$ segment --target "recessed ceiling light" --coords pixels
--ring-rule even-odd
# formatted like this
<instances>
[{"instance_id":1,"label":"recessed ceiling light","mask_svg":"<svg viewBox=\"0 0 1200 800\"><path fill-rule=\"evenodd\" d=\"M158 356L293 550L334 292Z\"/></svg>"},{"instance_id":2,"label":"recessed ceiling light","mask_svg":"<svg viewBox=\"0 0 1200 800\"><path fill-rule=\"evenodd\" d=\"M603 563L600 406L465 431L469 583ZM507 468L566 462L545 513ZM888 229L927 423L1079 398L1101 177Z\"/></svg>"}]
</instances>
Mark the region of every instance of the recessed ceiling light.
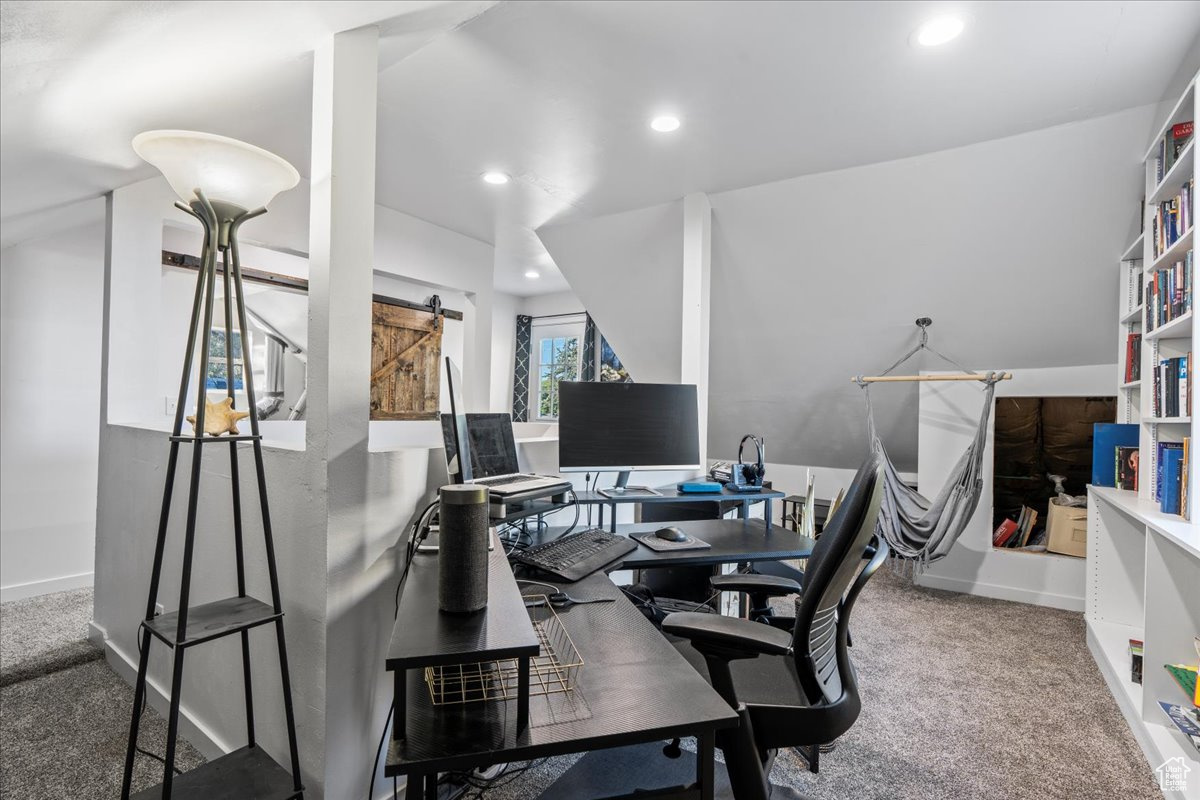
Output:
<instances>
[{"instance_id":1,"label":"recessed ceiling light","mask_svg":"<svg viewBox=\"0 0 1200 800\"><path fill-rule=\"evenodd\" d=\"M944 16L930 20L919 27L916 34L916 41L923 46L931 47L944 44L952 40L961 34L964 28L964 22L961 17L953 16Z\"/></svg>"},{"instance_id":2,"label":"recessed ceiling light","mask_svg":"<svg viewBox=\"0 0 1200 800\"><path fill-rule=\"evenodd\" d=\"M657 132L672 132L676 130L680 127L680 120L673 116L665 115L656 117L650 122L650 127Z\"/></svg>"},{"instance_id":3,"label":"recessed ceiling light","mask_svg":"<svg viewBox=\"0 0 1200 800\"><path fill-rule=\"evenodd\" d=\"M524 273L526 278L535 279L540 278L540 273L535 270L528 270Z\"/></svg>"},{"instance_id":4,"label":"recessed ceiling light","mask_svg":"<svg viewBox=\"0 0 1200 800\"><path fill-rule=\"evenodd\" d=\"M490 171L483 173L482 178L486 183L494 185L500 185L507 184L510 180L510 176L505 173L497 171Z\"/></svg>"}]
</instances>

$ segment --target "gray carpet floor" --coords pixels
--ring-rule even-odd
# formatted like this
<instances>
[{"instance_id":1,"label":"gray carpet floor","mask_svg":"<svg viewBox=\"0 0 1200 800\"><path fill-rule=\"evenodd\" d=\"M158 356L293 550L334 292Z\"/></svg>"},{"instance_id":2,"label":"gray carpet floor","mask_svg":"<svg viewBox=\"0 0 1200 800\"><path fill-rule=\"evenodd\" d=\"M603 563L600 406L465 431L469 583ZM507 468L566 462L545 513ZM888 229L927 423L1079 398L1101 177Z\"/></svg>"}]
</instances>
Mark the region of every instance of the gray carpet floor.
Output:
<instances>
[{"instance_id":1,"label":"gray carpet floor","mask_svg":"<svg viewBox=\"0 0 1200 800\"><path fill-rule=\"evenodd\" d=\"M87 623L92 613L92 591L80 590L0 604L0 796L8 800L60 800L67 797L114 798L119 796L133 690L103 661L103 653L86 642ZM162 754L166 723L150 708L142 718L140 746ZM149 787L161 782L161 763L140 755L135 764L134 791ZM177 764L185 771L203 762L203 757L184 741L179 742Z\"/></svg>"},{"instance_id":2,"label":"gray carpet floor","mask_svg":"<svg viewBox=\"0 0 1200 800\"><path fill-rule=\"evenodd\" d=\"M88 625L92 612L92 589L80 589L0 604L0 687L103 657L103 653L89 644L86 639Z\"/></svg>"},{"instance_id":3,"label":"gray carpet floor","mask_svg":"<svg viewBox=\"0 0 1200 800\"><path fill-rule=\"evenodd\" d=\"M907 580L881 570L867 587L853 615L854 656L865 704L858 722L821 761L820 775L808 773L796 755L784 751L776 762L772 780L825 800L1011 799L1016 800L1159 800L1152 772L1124 722L1087 649L1082 615L913 587ZM17 800L70 797L115 797L118 792L132 690L102 661L87 661L0 688L0 796ZM548 760L500 782L483 795L490 800L528 800L537 796L579 758L572 756ZM144 745L160 753L166 725L149 710L142 725ZM153 786L160 778L158 762L139 756L136 787ZM79 641L83 630L75 626L72 640L61 631L43 633L51 651ZM23 619L4 603L3 627L30 632L38 626ZM38 657L38 634L28 633L11 640L29 642L14 665ZM179 764L185 769L203 761L196 751L183 745ZM78 621L90 617L90 595L86 595ZM8 632L0 640L0 649L8 650Z\"/></svg>"}]
</instances>

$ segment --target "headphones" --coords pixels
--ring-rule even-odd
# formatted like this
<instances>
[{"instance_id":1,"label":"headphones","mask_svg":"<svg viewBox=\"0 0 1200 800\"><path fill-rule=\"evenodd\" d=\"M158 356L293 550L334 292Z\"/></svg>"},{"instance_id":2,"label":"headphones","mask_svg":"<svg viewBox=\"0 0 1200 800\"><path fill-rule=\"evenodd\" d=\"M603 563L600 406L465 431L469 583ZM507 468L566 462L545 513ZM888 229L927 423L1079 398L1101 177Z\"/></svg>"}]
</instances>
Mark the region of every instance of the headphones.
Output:
<instances>
[{"instance_id":1,"label":"headphones","mask_svg":"<svg viewBox=\"0 0 1200 800\"><path fill-rule=\"evenodd\" d=\"M732 471L733 482L737 485L754 486L761 486L765 475L764 452L764 444L763 439L752 434L747 434L740 440L737 463ZM747 440L753 441L756 452L756 463L752 464L743 463L743 448Z\"/></svg>"}]
</instances>

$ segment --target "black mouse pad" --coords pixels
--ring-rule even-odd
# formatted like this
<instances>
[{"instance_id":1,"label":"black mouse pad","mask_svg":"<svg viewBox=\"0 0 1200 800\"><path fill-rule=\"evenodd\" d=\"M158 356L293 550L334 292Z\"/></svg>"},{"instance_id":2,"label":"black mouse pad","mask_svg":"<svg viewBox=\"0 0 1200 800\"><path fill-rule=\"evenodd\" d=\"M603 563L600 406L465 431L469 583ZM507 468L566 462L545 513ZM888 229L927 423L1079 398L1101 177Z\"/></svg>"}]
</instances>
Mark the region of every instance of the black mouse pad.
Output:
<instances>
[{"instance_id":1,"label":"black mouse pad","mask_svg":"<svg viewBox=\"0 0 1200 800\"><path fill-rule=\"evenodd\" d=\"M632 537L655 552L670 552L688 550L710 549L712 545L688 535L686 541L676 542L663 539L656 536L655 531L643 534L639 534Z\"/></svg>"}]
</instances>

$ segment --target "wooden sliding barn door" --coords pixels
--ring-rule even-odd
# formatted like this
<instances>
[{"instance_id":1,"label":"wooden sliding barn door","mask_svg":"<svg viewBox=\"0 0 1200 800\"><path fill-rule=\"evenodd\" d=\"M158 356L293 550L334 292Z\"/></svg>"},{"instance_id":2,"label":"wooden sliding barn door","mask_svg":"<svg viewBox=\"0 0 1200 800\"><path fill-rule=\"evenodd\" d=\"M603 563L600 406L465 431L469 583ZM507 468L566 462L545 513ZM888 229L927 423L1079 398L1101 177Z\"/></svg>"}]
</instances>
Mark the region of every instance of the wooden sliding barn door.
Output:
<instances>
[{"instance_id":1,"label":"wooden sliding barn door","mask_svg":"<svg viewBox=\"0 0 1200 800\"><path fill-rule=\"evenodd\" d=\"M443 326L436 323L433 313L373 302L371 369L371 420L438 420L439 414L441 343Z\"/></svg>"}]
</instances>

